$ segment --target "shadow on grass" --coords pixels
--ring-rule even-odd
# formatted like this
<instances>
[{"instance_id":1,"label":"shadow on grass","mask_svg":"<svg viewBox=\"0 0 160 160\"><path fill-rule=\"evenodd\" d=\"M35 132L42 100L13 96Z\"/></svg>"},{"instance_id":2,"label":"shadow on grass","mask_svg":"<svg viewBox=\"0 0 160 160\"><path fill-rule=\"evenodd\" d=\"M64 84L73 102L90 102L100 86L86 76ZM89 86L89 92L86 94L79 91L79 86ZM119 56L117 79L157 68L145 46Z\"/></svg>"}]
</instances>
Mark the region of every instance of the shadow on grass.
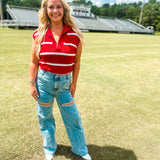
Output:
<instances>
[{"instance_id":1,"label":"shadow on grass","mask_svg":"<svg viewBox=\"0 0 160 160\"><path fill-rule=\"evenodd\" d=\"M90 154L92 158L92 160L137 160L137 158L133 151L131 150L124 149L119 147L111 146L102 146L92 145L88 145L88 149ZM68 159L73 160L81 160L83 159L75 155L71 152L71 147L62 145L58 145L58 147L55 156L64 156Z\"/></svg>"}]
</instances>

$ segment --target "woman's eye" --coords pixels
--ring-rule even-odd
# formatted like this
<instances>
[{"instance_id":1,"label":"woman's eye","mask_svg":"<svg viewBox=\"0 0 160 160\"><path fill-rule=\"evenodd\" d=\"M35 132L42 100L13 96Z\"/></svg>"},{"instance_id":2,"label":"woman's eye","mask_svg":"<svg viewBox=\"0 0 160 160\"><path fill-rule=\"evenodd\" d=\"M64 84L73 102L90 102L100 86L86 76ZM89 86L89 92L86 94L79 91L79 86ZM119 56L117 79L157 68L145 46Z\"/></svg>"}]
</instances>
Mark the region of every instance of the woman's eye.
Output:
<instances>
[{"instance_id":1,"label":"woman's eye","mask_svg":"<svg viewBox=\"0 0 160 160\"><path fill-rule=\"evenodd\" d=\"M62 6L58 6L56 7L60 9L61 7Z\"/></svg>"},{"instance_id":2,"label":"woman's eye","mask_svg":"<svg viewBox=\"0 0 160 160\"><path fill-rule=\"evenodd\" d=\"M52 7L49 7L49 9L53 9L55 7L50 6Z\"/></svg>"}]
</instances>

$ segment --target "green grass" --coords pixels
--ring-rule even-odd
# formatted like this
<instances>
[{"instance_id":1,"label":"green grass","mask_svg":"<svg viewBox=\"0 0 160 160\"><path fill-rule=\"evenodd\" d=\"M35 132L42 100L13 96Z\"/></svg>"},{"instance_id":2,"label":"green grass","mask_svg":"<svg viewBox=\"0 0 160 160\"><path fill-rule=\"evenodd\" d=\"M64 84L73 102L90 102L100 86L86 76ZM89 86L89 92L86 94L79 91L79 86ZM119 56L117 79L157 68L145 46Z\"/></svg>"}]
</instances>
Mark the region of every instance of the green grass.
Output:
<instances>
[{"instance_id":1,"label":"green grass","mask_svg":"<svg viewBox=\"0 0 160 160\"><path fill-rule=\"evenodd\" d=\"M78 106L84 128L89 151L94 160L158 160L160 156L160 104L160 36L148 35L97 33L84 33L86 43L82 55L81 68L76 95L76 102ZM0 160L44 160L44 155L42 145L42 137L39 128L37 119L35 102L30 95L28 80L30 54L32 38L32 31L5 29L0 28ZM70 144L65 131L57 105L55 103L54 108L54 113L57 127L56 136L58 144L58 149L56 153L55 160L79 160L81 159L70 152Z\"/></svg>"}]
</instances>

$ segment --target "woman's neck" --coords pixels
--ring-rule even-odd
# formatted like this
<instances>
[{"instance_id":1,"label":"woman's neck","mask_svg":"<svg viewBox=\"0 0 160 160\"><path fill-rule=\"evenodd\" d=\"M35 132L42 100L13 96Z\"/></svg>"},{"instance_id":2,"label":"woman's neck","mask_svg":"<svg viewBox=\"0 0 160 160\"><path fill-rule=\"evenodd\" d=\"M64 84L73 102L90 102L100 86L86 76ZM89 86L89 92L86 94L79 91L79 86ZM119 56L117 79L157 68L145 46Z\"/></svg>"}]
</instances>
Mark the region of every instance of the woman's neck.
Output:
<instances>
[{"instance_id":1,"label":"woman's neck","mask_svg":"<svg viewBox=\"0 0 160 160\"><path fill-rule=\"evenodd\" d=\"M59 32L63 32L62 31L64 27L63 22L59 22L61 23L52 23L51 27L51 31L55 33Z\"/></svg>"}]
</instances>

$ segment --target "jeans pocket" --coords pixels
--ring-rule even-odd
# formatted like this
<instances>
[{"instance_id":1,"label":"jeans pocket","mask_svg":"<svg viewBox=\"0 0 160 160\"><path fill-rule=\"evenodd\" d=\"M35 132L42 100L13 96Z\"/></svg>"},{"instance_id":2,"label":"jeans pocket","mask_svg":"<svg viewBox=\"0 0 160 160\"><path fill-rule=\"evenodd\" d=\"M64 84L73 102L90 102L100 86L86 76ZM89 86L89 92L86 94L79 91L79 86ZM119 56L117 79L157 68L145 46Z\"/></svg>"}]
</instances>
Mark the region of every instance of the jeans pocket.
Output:
<instances>
[{"instance_id":1,"label":"jeans pocket","mask_svg":"<svg viewBox=\"0 0 160 160\"><path fill-rule=\"evenodd\" d=\"M63 90L69 90L70 89L71 81L71 77L67 77L69 78L62 78L60 82L59 88Z\"/></svg>"}]
</instances>

